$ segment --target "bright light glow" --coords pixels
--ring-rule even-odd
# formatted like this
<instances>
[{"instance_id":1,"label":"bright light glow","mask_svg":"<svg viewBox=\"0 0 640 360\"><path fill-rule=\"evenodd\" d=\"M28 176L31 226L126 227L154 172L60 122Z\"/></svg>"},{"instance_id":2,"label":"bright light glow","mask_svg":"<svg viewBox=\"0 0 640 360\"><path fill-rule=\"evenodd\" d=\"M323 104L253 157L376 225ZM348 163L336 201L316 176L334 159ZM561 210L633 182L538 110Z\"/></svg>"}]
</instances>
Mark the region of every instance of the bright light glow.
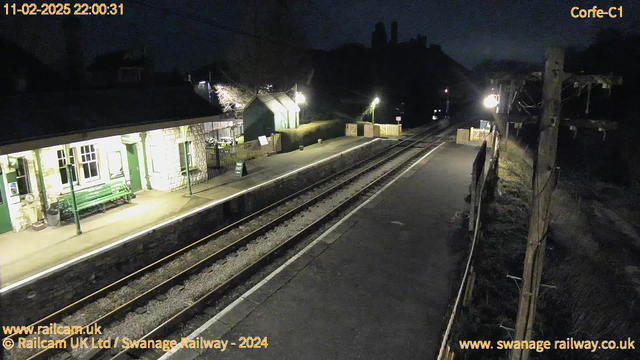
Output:
<instances>
[{"instance_id":1,"label":"bright light glow","mask_svg":"<svg viewBox=\"0 0 640 360\"><path fill-rule=\"evenodd\" d=\"M306 97L301 93L299 92L296 94L295 101L298 104L304 104L306 101Z\"/></svg>"},{"instance_id":2,"label":"bright light glow","mask_svg":"<svg viewBox=\"0 0 640 360\"><path fill-rule=\"evenodd\" d=\"M485 98L484 102L483 102L485 107L489 108L493 108L497 106L499 102L498 99L497 95L491 94Z\"/></svg>"},{"instance_id":3,"label":"bright light glow","mask_svg":"<svg viewBox=\"0 0 640 360\"><path fill-rule=\"evenodd\" d=\"M433 115L432 118L432 120L436 120L439 118L435 115Z\"/></svg>"},{"instance_id":4,"label":"bright light glow","mask_svg":"<svg viewBox=\"0 0 640 360\"><path fill-rule=\"evenodd\" d=\"M444 92L447 93L448 93L448 89L445 89Z\"/></svg>"},{"instance_id":5,"label":"bright light glow","mask_svg":"<svg viewBox=\"0 0 640 360\"><path fill-rule=\"evenodd\" d=\"M437 109L434 109L434 113L438 112L437 111Z\"/></svg>"},{"instance_id":6,"label":"bright light glow","mask_svg":"<svg viewBox=\"0 0 640 360\"><path fill-rule=\"evenodd\" d=\"M254 96L252 91L244 87L221 84L216 84L214 87L219 102L223 107L223 112L237 111L242 110L246 104L250 102Z\"/></svg>"},{"instance_id":7,"label":"bright light glow","mask_svg":"<svg viewBox=\"0 0 640 360\"><path fill-rule=\"evenodd\" d=\"M375 107L380 101L380 100L377 96L373 101L371 105L373 106L371 107Z\"/></svg>"}]
</instances>

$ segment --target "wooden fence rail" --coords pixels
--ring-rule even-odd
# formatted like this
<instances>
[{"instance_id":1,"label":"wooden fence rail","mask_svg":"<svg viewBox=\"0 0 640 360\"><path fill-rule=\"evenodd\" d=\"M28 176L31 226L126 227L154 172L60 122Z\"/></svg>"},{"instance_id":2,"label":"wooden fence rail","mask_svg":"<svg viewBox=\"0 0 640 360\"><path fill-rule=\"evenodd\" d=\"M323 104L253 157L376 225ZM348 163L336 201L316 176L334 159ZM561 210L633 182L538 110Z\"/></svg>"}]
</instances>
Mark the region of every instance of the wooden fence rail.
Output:
<instances>
[{"instance_id":1,"label":"wooden fence rail","mask_svg":"<svg viewBox=\"0 0 640 360\"><path fill-rule=\"evenodd\" d=\"M489 182L495 182L497 177L499 154L499 135L496 129L489 134L483 143L473 164L472 173L472 181L470 187L471 195L470 208L469 229L472 233L471 238L471 247L465 269L456 298L449 319L443 338L438 356L438 360L448 360L454 357L453 349L455 344L450 343L451 330L455 321L462 300L468 305L471 301L472 284L468 289L466 284L472 281L472 264L473 256L479 233L480 223L480 216L486 203L488 192L493 190L493 185ZM469 295L467 299L462 299L465 292ZM490 153L486 152L489 145L492 150ZM491 155L487 164L487 154Z\"/></svg>"},{"instance_id":2,"label":"wooden fence rail","mask_svg":"<svg viewBox=\"0 0 640 360\"><path fill-rule=\"evenodd\" d=\"M273 136L267 138L268 143L265 145L261 145L259 140L255 140L232 146L223 148L207 147L207 163L209 170L209 178L216 176L234 168L237 160L248 160L271 154L277 153L281 151L281 134L273 134Z\"/></svg>"}]
</instances>

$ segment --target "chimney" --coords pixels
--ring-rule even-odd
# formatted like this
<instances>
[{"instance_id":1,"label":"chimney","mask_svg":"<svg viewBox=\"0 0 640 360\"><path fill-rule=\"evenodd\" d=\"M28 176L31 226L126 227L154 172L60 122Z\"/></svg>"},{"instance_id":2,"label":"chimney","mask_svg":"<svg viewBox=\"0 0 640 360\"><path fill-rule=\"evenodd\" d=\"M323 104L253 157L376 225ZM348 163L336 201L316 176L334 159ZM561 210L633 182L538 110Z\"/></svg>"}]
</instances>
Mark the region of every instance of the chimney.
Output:
<instances>
[{"instance_id":1,"label":"chimney","mask_svg":"<svg viewBox=\"0 0 640 360\"><path fill-rule=\"evenodd\" d=\"M419 33L417 36L417 42L419 47L427 48L426 47L426 36L421 36Z\"/></svg>"},{"instance_id":2,"label":"chimney","mask_svg":"<svg viewBox=\"0 0 640 360\"><path fill-rule=\"evenodd\" d=\"M380 50L384 49L387 44L387 36L385 28L383 23L382 22L378 22L375 26L375 30L372 34L372 48L375 50Z\"/></svg>"},{"instance_id":3,"label":"chimney","mask_svg":"<svg viewBox=\"0 0 640 360\"><path fill-rule=\"evenodd\" d=\"M84 61L81 42L80 30L82 26L79 17L70 17L63 20L63 25L66 47L66 66L69 83L72 87L76 87L80 85L84 82Z\"/></svg>"},{"instance_id":4,"label":"chimney","mask_svg":"<svg viewBox=\"0 0 640 360\"><path fill-rule=\"evenodd\" d=\"M390 41L392 45L393 45L397 44L398 38L398 23L395 21L391 23L391 37Z\"/></svg>"}]
</instances>

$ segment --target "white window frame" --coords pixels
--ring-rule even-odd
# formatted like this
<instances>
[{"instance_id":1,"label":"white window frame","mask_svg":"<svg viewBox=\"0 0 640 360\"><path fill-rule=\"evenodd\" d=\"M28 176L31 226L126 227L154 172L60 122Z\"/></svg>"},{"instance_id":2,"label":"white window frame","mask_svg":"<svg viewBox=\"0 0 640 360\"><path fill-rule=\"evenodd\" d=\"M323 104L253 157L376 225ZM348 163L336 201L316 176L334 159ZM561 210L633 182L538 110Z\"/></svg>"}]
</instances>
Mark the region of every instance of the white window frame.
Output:
<instances>
[{"instance_id":1,"label":"white window frame","mask_svg":"<svg viewBox=\"0 0 640 360\"><path fill-rule=\"evenodd\" d=\"M184 162L184 153L181 153L180 149L183 148L187 151L189 168L193 170L193 153L192 144L191 140L186 142L180 142L178 145L179 161L180 165L180 169L181 173L186 171L186 166ZM186 148L185 144L187 144Z\"/></svg>"},{"instance_id":2,"label":"white window frame","mask_svg":"<svg viewBox=\"0 0 640 360\"><path fill-rule=\"evenodd\" d=\"M31 183L30 175L29 170L29 162L27 158L23 156L16 158L16 181L18 185L19 194L22 200L25 195L33 193L33 189ZM24 178L26 188L27 188L25 193L21 192L19 184L20 184L20 179L22 179ZM21 175L19 175L20 165L22 162L22 168L24 169L24 173Z\"/></svg>"},{"instance_id":3,"label":"white window frame","mask_svg":"<svg viewBox=\"0 0 640 360\"><path fill-rule=\"evenodd\" d=\"M64 148L56 151L58 166L58 171L59 169L61 183L63 187L70 187L69 179L67 179L67 183L62 182L62 174L63 170L66 174L66 158ZM76 157L76 152L75 148L69 147L69 156L72 167L72 178L75 185L79 184ZM61 159L60 154L63 154ZM62 167L60 164L62 161Z\"/></svg>"},{"instance_id":4,"label":"white window frame","mask_svg":"<svg viewBox=\"0 0 640 360\"><path fill-rule=\"evenodd\" d=\"M98 157L98 152L94 144L89 144L80 146L80 154L83 179L90 181L96 180L100 179L100 169ZM91 175L91 164L95 162L96 175ZM87 168L90 176L88 178L86 175L85 165Z\"/></svg>"}]
</instances>

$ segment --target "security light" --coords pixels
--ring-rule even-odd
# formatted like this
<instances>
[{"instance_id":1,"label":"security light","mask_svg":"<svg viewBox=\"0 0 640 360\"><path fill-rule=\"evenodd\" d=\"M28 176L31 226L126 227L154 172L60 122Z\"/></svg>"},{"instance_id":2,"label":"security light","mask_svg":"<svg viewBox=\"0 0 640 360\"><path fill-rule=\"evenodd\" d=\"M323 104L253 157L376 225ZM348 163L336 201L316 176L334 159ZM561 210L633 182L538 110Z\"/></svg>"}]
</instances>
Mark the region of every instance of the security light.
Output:
<instances>
[{"instance_id":1,"label":"security light","mask_svg":"<svg viewBox=\"0 0 640 360\"><path fill-rule=\"evenodd\" d=\"M484 106L488 108L493 108L497 106L499 102L498 99L497 95L491 94L484 99Z\"/></svg>"}]
</instances>

